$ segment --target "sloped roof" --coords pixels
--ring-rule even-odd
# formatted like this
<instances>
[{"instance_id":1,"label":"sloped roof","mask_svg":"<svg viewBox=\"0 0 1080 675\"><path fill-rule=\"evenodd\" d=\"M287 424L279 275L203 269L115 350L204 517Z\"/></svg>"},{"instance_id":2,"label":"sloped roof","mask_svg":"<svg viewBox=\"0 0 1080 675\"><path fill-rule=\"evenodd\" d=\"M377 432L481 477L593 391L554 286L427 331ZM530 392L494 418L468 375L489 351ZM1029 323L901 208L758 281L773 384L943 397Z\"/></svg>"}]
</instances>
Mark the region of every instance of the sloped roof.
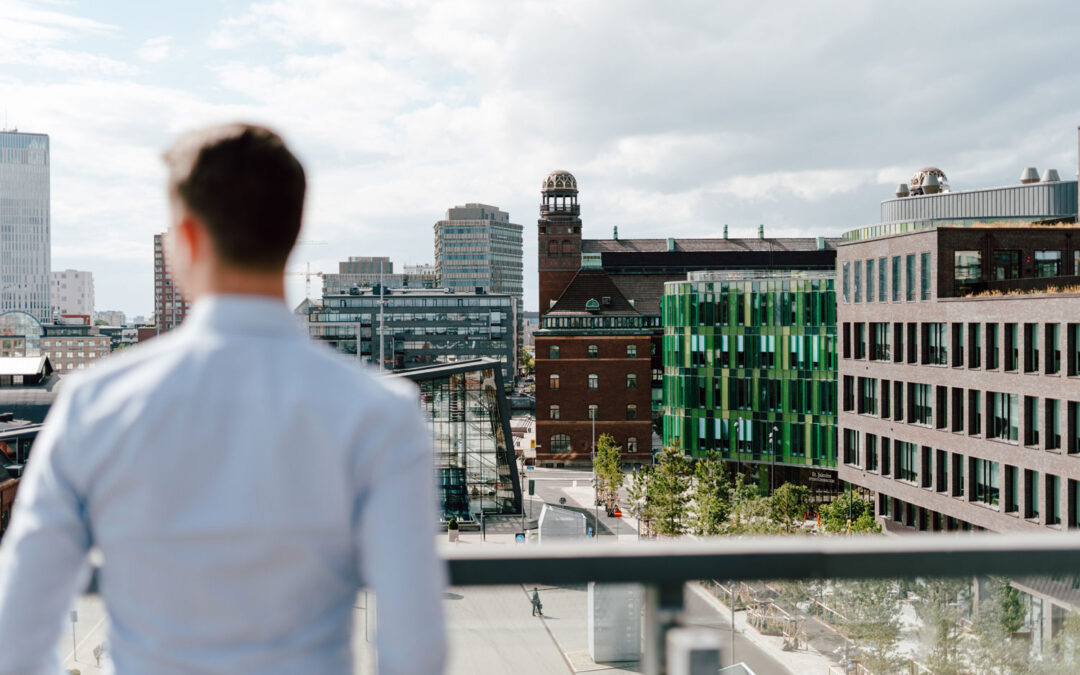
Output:
<instances>
[{"instance_id":1,"label":"sloped roof","mask_svg":"<svg viewBox=\"0 0 1080 675\"><path fill-rule=\"evenodd\" d=\"M47 357L43 355L41 356L11 357L0 357L0 376L10 376L15 375L30 376L44 373Z\"/></svg>"},{"instance_id":2,"label":"sloped roof","mask_svg":"<svg viewBox=\"0 0 1080 675\"><path fill-rule=\"evenodd\" d=\"M735 239L711 238L674 239L674 250L685 252L736 252L759 251L763 252L782 251L818 251L818 242L816 237L805 238L739 238ZM633 253L637 252L658 253L669 252L669 239L587 239L582 241L582 253ZM826 250L834 250L841 240L837 238L826 237L824 241Z\"/></svg>"},{"instance_id":3,"label":"sloped roof","mask_svg":"<svg viewBox=\"0 0 1080 675\"><path fill-rule=\"evenodd\" d=\"M634 306L640 313L648 315L660 315L660 303L664 293L664 283L671 281L686 281L687 274L674 274L670 275L658 274L614 274L609 276L615 285L626 298L634 301Z\"/></svg>"},{"instance_id":4,"label":"sloped roof","mask_svg":"<svg viewBox=\"0 0 1080 675\"><path fill-rule=\"evenodd\" d=\"M640 313L627 299L612 280L611 276L599 269L581 269L575 276L555 304L545 315L551 316L586 315L635 315ZM597 310L587 310L586 305L590 300L596 300L599 305ZM604 297L610 298L610 304L604 304Z\"/></svg>"}]
</instances>

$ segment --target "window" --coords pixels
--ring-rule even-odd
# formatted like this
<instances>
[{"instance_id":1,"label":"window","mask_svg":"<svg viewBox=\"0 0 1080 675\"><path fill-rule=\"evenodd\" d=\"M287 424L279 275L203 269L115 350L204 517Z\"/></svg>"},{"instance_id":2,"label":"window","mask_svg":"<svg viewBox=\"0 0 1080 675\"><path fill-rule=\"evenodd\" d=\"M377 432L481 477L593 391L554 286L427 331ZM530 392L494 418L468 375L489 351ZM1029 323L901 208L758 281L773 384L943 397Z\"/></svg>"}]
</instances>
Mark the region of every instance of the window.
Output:
<instances>
[{"instance_id":1,"label":"window","mask_svg":"<svg viewBox=\"0 0 1080 675\"><path fill-rule=\"evenodd\" d=\"M560 376L557 374L553 374L549 376L549 389L556 390L560 388Z\"/></svg>"},{"instance_id":2,"label":"window","mask_svg":"<svg viewBox=\"0 0 1080 675\"><path fill-rule=\"evenodd\" d=\"M587 419L594 420L598 419L598 404L588 404L587 409Z\"/></svg>"},{"instance_id":3,"label":"window","mask_svg":"<svg viewBox=\"0 0 1080 675\"><path fill-rule=\"evenodd\" d=\"M930 289L931 271L930 267L931 261L931 254L928 252L922 252L920 258L920 299L924 301L930 299Z\"/></svg>"},{"instance_id":4,"label":"window","mask_svg":"<svg viewBox=\"0 0 1080 675\"><path fill-rule=\"evenodd\" d=\"M1020 277L1020 252L1017 250L995 250L992 254L992 276L993 280L999 280L1016 279Z\"/></svg>"},{"instance_id":5,"label":"window","mask_svg":"<svg viewBox=\"0 0 1080 675\"><path fill-rule=\"evenodd\" d=\"M896 441L894 444L896 448L896 479L914 483L917 479L917 448L916 444L900 441Z\"/></svg>"},{"instance_id":6,"label":"window","mask_svg":"<svg viewBox=\"0 0 1080 675\"><path fill-rule=\"evenodd\" d=\"M906 281L905 290L905 297L906 301L911 302L915 300L915 254L908 254L905 259L905 277Z\"/></svg>"},{"instance_id":7,"label":"window","mask_svg":"<svg viewBox=\"0 0 1080 675\"><path fill-rule=\"evenodd\" d=\"M1013 442L1018 442L1018 434L1019 398L1017 394L1010 394L994 392L987 392L987 402L989 419L986 437Z\"/></svg>"},{"instance_id":8,"label":"window","mask_svg":"<svg viewBox=\"0 0 1080 675\"><path fill-rule=\"evenodd\" d=\"M843 410L847 412L854 411L855 409L855 382L853 376L845 375L843 377Z\"/></svg>"},{"instance_id":9,"label":"window","mask_svg":"<svg viewBox=\"0 0 1080 675\"><path fill-rule=\"evenodd\" d=\"M1045 370L1046 374L1058 374L1060 371L1061 360L1060 337L1060 325L1056 323L1049 323L1044 326L1046 356L1045 357Z\"/></svg>"},{"instance_id":10,"label":"window","mask_svg":"<svg viewBox=\"0 0 1080 675\"><path fill-rule=\"evenodd\" d=\"M637 345L631 344L626 346L626 358L637 358Z\"/></svg>"},{"instance_id":11,"label":"window","mask_svg":"<svg viewBox=\"0 0 1080 675\"><path fill-rule=\"evenodd\" d=\"M907 324L907 362L910 364L917 364L919 361L918 339L919 325L913 322Z\"/></svg>"},{"instance_id":12,"label":"window","mask_svg":"<svg viewBox=\"0 0 1080 675\"><path fill-rule=\"evenodd\" d=\"M638 415L637 404L628 404L626 407L626 420L636 420Z\"/></svg>"},{"instance_id":13,"label":"window","mask_svg":"<svg viewBox=\"0 0 1080 675\"><path fill-rule=\"evenodd\" d=\"M891 278L891 298L892 302L900 302L901 275L900 256L892 256L891 269L892 273Z\"/></svg>"},{"instance_id":14,"label":"window","mask_svg":"<svg viewBox=\"0 0 1080 675\"><path fill-rule=\"evenodd\" d=\"M1005 465L1004 488L1005 486L1005 513L1016 513L1019 509L1019 473L1016 466Z\"/></svg>"},{"instance_id":15,"label":"window","mask_svg":"<svg viewBox=\"0 0 1080 675\"><path fill-rule=\"evenodd\" d=\"M952 463L952 496L956 497L960 497L964 496L965 492L964 469L965 461L965 457L957 453L952 453L951 457Z\"/></svg>"},{"instance_id":16,"label":"window","mask_svg":"<svg viewBox=\"0 0 1080 675\"><path fill-rule=\"evenodd\" d=\"M891 359L890 348L890 324L883 322L870 324L871 328L870 334L871 340L870 359L877 361L887 361Z\"/></svg>"},{"instance_id":17,"label":"window","mask_svg":"<svg viewBox=\"0 0 1080 675\"><path fill-rule=\"evenodd\" d=\"M559 252L559 248L558 241L554 240L549 240L548 245L548 255L553 256L557 256Z\"/></svg>"},{"instance_id":18,"label":"window","mask_svg":"<svg viewBox=\"0 0 1080 675\"><path fill-rule=\"evenodd\" d=\"M866 359L866 324L862 322L854 323L854 359Z\"/></svg>"},{"instance_id":19,"label":"window","mask_svg":"<svg viewBox=\"0 0 1080 675\"><path fill-rule=\"evenodd\" d=\"M924 351L922 363L932 365L948 365L946 343L946 323L922 323L923 333Z\"/></svg>"},{"instance_id":20,"label":"window","mask_svg":"<svg viewBox=\"0 0 1080 675\"><path fill-rule=\"evenodd\" d=\"M562 255L572 255L572 244L569 240L565 240L562 242L561 249Z\"/></svg>"},{"instance_id":21,"label":"window","mask_svg":"<svg viewBox=\"0 0 1080 675\"><path fill-rule=\"evenodd\" d=\"M905 324L901 322L897 322L893 324L893 347L894 361L898 363L902 362L904 357L904 328Z\"/></svg>"},{"instance_id":22,"label":"window","mask_svg":"<svg viewBox=\"0 0 1080 675\"><path fill-rule=\"evenodd\" d=\"M1035 262L1035 276L1039 278L1060 276L1062 264L1062 250L1036 250L1034 258Z\"/></svg>"},{"instance_id":23,"label":"window","mask_svg":"<svg viewBox=\"0 0 1080 675\"><path fill-rule=\"evenodd\" d=\"M968 368L981 368L981 327L979 323L968 323Z\"/></svg>"},{"instance_id":24,"label":"window","mask_svg":"<svg viewBox=\"0 0 1080 675\"><path fill-rule=\"evenodd\" d=\"M887 258L881 257L878 261L878 300L883 303L887 301ZM1080 271L1076 274L1080 275Z\"/></svg>"},{"instance_id":25,"label":"window","mask_svg":"<svg viewBox=\"0 0 1080 675\"><path fill-rule=\"evenodd\" d=\"M1024 469L1024 479L1026 490L1026 495L1024 509L1024 518L1037 518L1039 514L1039 472Z\"/></svg>"},{"instance_id":26,"label":"window","mask_svg":"<svg viewBox=\"0 0 1080 675\"><path fill-rule=\"evenodd\" d=\"M936 386L935 391L935 428L944 429L948 426L949 387L944 386Z\"/></svg>"},{"instance_id":27,"label":"window","mask_svg":"<svg viewBox=\"0 0 1080 675\"><path fill-rule=\"evenodd\" d=\"M982 409L981 405L982 403L981 391L977 390L968 390L968 431L969 435L978 435L982 433L981 425Z\"/></svg>"},{"instance_id":28,"label":"window","mask_svg":"<svg viewBox=\"0 0 1080 675\"><path fill-rule=\"evenodd\" d=\"M874 302L874 271L875 259L870 259L866 261L866 303Z\"/></svg>"},{"instance_id":29,"label":"window","mask_svg":"<svg viewBox=\"0 0 1080 675\"><path fill-rule=\"evenodd\" d=\"M981 282L981 252L970 250L954 252L954 280L956 284L960 286L975 284Z\"/></svg>"},{"instance_id":30,"label":"window","mask_svg":"<svg viewBox=\"0 0 1080 675\"><path fill-rule=\"evenodd\" d=\"M549 346L549 359L554 360L558 360L560 357L560 347L556 345Z\"/></svg>"},{"instance_id":31,"label":"window","mask_svg":"<svg viewBox=\"0 0 1080 675\"><path fill-rule=\"evenodd\" d=\"M637 389L638 384L637 374L631 373L626 375L626 389Z\"/></svg>"},{"instance_id":32,"label":"window","mask_svg":"<svg viewBox=\"0 0 1080 675\"><path fill-rule=\"evenodd\" d=\"M999 495L999 463L972 457L972 469L971 473L974 484L974 493L971 500L994 506L998 505Z\"/></svg>"},{"instance_id":33,"label":"window","mask_svg":"<svg viewBox=\"0 0 1080 675\"><path fill-rule=\"evenodd\" d=\"M846 261L842 263L842 297L844 305L849 303L850 279L850 263Z\"/></svg>"},{"instance_id":34,"label":"window","mask_svg":"<svg viewBox=\"0 0 1080 675\"><path fill-rule=\"evenodd\" d=\"M932 423L932 397L931 386L927 384L920 384L908 383L909 401L909 413L908 423L930 426Z\"/></svg>"},{"instance_id":35,"label":"window","mask_svg":"<svg viewBox=\"0 0 1080 675\"><path fill-rule=\"evenodd\" d=\"M560 419L560 405L551 405L549 408L549 419L554 420Z\"/></svg>"},{"instance_id":36,"label":"window","mask_svg":"<svg viewBox=\"0 0 1080 675\"><path fill-rule=\"evenodd\" d=\"M1059 507L1060 481L1059 477L1055 475L1046 475L1046 497L1047 503L1046 524L1051 525L1058 525L1061 521Z\"/></svg>"},{"instance_id":37,"label":"window","mask_svg":"<svg viewBox=\"0 0 1080 675\"><path fill-rule=\"evenodd\" d=\"M1030 373L1039 371L1038 324L1032 323L1024 323L1024 372Z\"/></svg>"},{"instance_id":38,"label":"window","mask_svg":"<svg viewBox=\"0 0 1080 675\"><path fill-rule=\"evenodd\" d=\"M598 374L588 374L587 379L587 389L594 390L598 389Z\"/></svg>"},{"instance_id":39,"label":"window","mask_svg":"<svg viewBox=\"0 0 1080 675\"><path fill-rule=\"evenodd\" d=\"M551 454L568 454L571 450L571 442L569 434L556 434L551 436L549 442Z\"/></svg>"},{"instance_id":40,"label":"window","mask_svg":"<svg viewBox=\"0 0 1080 675\"><path fill-rule=\"evenodd\" d=\"M598 345L594 344L590 344L587 348L587 358L598 358Z\"/></svg>"},{"instance_id":41,"label":"window","mask_svg":"<svg viewBox=\"0 0 1080 675\"><path fill-rule=\"evenodd\" d=\"M867 433L865 437L864 467L869 471L877 472L879 467L878 456L878 440L876 435Z\"/></svg>"},{"instance_id":42,"label":"window","mask_svg":"<svg viewBox=\"0 0 1080 675\"><path fill-rule=\"evenodd\" d=\"M1017 371L1019 364L1019 332L1017 323L1004 323L1005 353L1005 363L1004 370L1009 371Z\"/></svg>"},{"instance_id":43,"label":"window","mask_svg":"<svg viewBox=\"0 0 1080 675\"><path fill-rule=\"evenodd\" d=\"M877 415L877 394L878 380L875 378L866 378L858 377L859 389L859 407L858 412L862 414L866 414Z\"/></svg>"},{"instance_id":44,"label":"window","mask_svg":"<svg viewBox=\"0 0 1080 675\"><path fill-rule=\"evenodd\" d=\"M863 264L861 260L859 261L855 261L854 268L854 302L859 304L862 300L862 270Z\"/></svg>"},{"instance_id":45,"label":"window","mask_svg":"<svg viewBox=\"0 0 1080 675\"><path fill-rule=\"evenodd\" d=\"M629 453L636 453L638 450L638 442L636 437L627 437L626 450Z\"/></svg>"},{"instance_id":46,"label":"window","mask_svg":"<svg viewBox=\"0 0 1080 675\"><path fill-rule=\"evenodd\" d=\"M1060 417L1060 405L1058 400L1054 399L1046 399L1044 411L1045 423L1045 446L1047 450L1057 450L1061 448Z\"/></svg>"},{"instance_id":47,"label":"window","mask_svg":"<svg viewBox=\"0 0 1080 675\"><path fill-rule=\"evenodd\" d=\"M1025 396L1024 401L1025 429L1025 445L1031 446L1035 446L1039 445L1039 423L1038 419L1039 397Z\"/></svg>"},{"instance_id":48,"label":"window","mask_svg":"<svg viewBox=\"0 0 1080 675\"><path fill-rule=\"evenodd\" d=\"M956 432L962 432L964 424L963 405L964 390L961 388L951 388L951 412L952 422L951 431Z\"/></svg>"},{"instance_id":49,"label":"window","mask_svg":"<svg viewBox=\"0 0 1080 675\"><path fill-rule=\"evenodd\" d=\"M986 366L987 370L999 368L1000 364L999 347L1000 343L999 338L998 323L986 323L986 335L987 355Z\"/></svg>"}]
</instances>

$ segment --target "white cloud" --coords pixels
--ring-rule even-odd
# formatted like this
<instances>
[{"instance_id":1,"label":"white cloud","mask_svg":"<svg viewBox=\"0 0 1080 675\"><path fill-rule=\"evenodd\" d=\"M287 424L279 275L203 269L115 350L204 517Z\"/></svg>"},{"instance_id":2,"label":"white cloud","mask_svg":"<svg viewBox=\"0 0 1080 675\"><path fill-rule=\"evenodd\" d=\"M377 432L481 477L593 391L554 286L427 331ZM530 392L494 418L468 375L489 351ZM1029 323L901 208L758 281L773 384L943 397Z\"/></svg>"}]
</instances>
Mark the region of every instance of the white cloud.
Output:
<instances>
[{"instance_id":1,"label":"white cloud","mask_svg":"<svg viewBox=\"0 0 1080 675\"><path fill-rule=\"evenodd\" d=\"M169 59L172 53L172 48L173 38L170 36L160 36L146 40L136 51L136 56L141 60L148 63L158 63Z\"/></svg>"}]
</instances>

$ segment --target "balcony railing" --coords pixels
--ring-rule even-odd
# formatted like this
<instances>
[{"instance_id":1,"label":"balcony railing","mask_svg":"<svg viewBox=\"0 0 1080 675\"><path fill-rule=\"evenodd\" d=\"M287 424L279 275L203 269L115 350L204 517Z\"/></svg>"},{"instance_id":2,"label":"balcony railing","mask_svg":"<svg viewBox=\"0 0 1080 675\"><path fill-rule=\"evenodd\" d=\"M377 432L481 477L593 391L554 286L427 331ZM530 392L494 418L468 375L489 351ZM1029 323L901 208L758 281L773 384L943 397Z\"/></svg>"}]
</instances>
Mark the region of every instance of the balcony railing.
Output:
<instances>
[{"instance_id":1,"label":"balcony railing","mask_svg":"<svg viewBox=\"0 0 1080 675\"><path fill-rule=\"evenodd\" d=\"M781 664L791 672L880 673L858 657L857 639L839 624L845 612L831 607L829 596L786 608L755 595L788 582L828 584L850 580L886 580L896 597L920 580L1001 577L1021 580L1014 585L1025 589L1034 577L1045 577L1047 588L1070 589L1061 579L1080 574L1080 538L1055 533L1032 535L915 535L904 537L828 537L796 536L750 539L729 538L691 541L550 544L450 545L440 550L448 566L450 585L446 606L451 646L451 673L514 672L520 675L602 667L589 661L599 613L607 612L620 625L640 626L638 663L608 665L646 673L716 673L714 666L758 659L757 672L772 672ZM357 673L372 672L375 599L362 592L356 610ZM630 615L622 605L603 607L588 583L638 586L641 610ZM712 655L711 670L679 670L677 663L687 663L688 644L701 637L712 635L704 650ZM1036 632L1062 622L1048 607L1036 617L1028 610ZM837 650L810 649L814 632L833 631ZM757 642L782 634L783 648L771 656L749 642L752 633ZM924 672L920 654L905 655L903 672ZM534 588L543 596L543 618L529 615ZM973 633L974 615L956 618L957 633ZM735 621L735 609L746 617ZM1049 646L1049 634L1039 639Z\"/></svg>"},{"instance_id":2,"label":"balcony railing","mask_svg":"<svg viewBox=\"0 0 1080 675\"><path fill-rule=\"evenodd\" d=\"M540 212L542 215L549 214L560 214L573 215L575 216L580 214L580 205L574 204L576 205L560 205L556 206L550 205L540 205Z\"/></svg>"}]
</instances>

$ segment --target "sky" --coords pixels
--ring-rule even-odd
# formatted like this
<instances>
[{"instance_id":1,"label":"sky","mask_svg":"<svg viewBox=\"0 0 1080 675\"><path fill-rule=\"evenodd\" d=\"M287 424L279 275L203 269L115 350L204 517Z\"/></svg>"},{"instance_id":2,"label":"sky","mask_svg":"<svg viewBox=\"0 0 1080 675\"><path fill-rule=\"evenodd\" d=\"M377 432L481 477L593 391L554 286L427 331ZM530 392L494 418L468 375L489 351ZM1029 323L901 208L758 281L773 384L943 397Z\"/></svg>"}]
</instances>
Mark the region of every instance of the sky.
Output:
<instances>
[{"instance_id":1,"label":"sky","mask_svg":"<svg viewBox=\"0 0 1080 675\"><path fill-rule=\"evenodd\" d=\"M0 98L6 127L51 135L52 266L94 272L97 308L150 316L153 302L152 236L168 227L161 153L181 132L209 123L242 120L267 124L282 133L307 167L310 188L302 244L290 260L290 270L336 271L336 262L357 255L388 255L397 265L434 262L432 225L452 206L472 201L498 205L525 228L525 306L536 310L536 233L541 179L554 169L570 170L579 182L585 237L655 238L720 236L725 223L733 236L755 236L760 223L769 237L833 235L878 220L879 203L922 166L939 166L956 190L1016 183L1023 167L1057 168L1063 179L1075 178L1080 117L1080 2L1026 4L996 0L890 3L863 0L761 3L613 0L522 1L312 0L146 2L142 0L3 0L0 23ZM304 296L304 276L291 275L288 290L293 304Z\"/></svg>"}]
</instances>

